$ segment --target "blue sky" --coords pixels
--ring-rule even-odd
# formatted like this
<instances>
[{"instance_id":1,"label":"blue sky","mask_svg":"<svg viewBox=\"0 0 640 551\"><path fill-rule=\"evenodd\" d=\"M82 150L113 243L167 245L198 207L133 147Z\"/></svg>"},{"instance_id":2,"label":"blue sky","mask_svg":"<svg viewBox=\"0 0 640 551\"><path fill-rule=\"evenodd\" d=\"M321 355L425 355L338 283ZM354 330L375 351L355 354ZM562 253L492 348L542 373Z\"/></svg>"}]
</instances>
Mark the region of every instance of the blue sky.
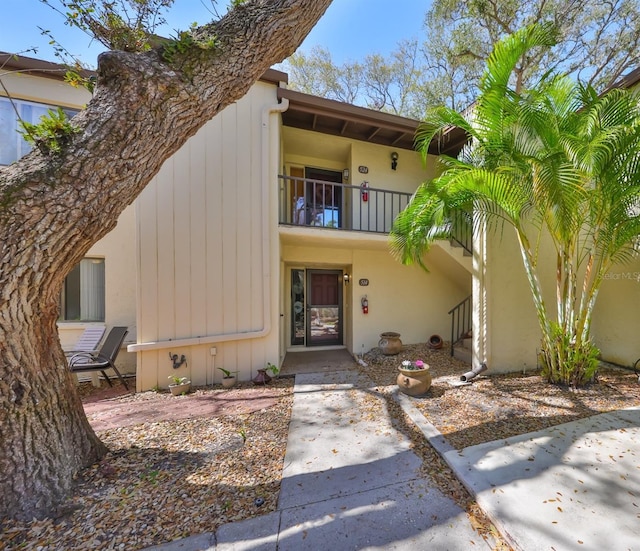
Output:
<instances>
[{"instance_id":1,"label":"blue sky","mask_svg":"<svg viewBox=\"0 0 640 551\"><path fill-rule=\"evenodd\" d=\"M371 53L389 54L400 40L407 38L424 37L423 26L424 16L429 5L430 0L334 0L324 16L303 43L302 50L309 51L313 45L322 45L330 50L334 63L339 64L348 60L358 60ZM51 31L58 41L87 64L95 67L95 59L101 49L99 44L91 43L90 38L77 30L64 25L63 18L38 0L1 0L2 14L0 21L0 51L19 53L33 47L38 47L38 54L26 53L28 56L57 61L47 40L37 27L42 27ZM207 9L211 0L175 0L175 4L167 18L169 28L159 34L173 34L172 29L185 29L193 22L203 23L213 18ZM226 5L226 0L221 0L218 4L220 12Z\"/></svg>"}]
</instances>

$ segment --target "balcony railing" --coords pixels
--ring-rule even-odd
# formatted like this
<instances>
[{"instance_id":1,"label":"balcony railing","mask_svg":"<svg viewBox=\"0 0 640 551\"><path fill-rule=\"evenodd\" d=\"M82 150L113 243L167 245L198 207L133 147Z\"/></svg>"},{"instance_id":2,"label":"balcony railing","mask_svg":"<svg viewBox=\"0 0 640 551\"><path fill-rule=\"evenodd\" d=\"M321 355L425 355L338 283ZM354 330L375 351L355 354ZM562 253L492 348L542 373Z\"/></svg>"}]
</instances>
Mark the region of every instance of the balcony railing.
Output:
<instances>
[{"instance_id":1,"label":"balcony railing","mask_svg":"<svg viewBox=\"0 0 640 551\"><path fill-rule=\"evenodd\" d=\"M407 205L411 197L410 193L315 180L285 176L279 176L279 224L285 225L317 227L378 233L389 233L396 217Z\"/></svg>"}]
</instances>

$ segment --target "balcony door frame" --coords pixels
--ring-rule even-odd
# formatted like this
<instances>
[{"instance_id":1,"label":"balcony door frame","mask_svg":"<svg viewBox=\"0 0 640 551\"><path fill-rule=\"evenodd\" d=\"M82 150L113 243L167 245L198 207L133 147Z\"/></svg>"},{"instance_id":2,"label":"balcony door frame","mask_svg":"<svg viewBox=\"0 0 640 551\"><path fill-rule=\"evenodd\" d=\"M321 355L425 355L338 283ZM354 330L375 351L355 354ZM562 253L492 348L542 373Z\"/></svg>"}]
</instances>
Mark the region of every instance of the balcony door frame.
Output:
<instances>
[{"instance_id":1,"label":"balcony door frame","mask_svg":"<svg viewBox=\"0 0 640 551\"><path fill-rule=\"evenodd\" d=\"M343 216L344 206L341 186L336 186L326 185L318 182L325 182L339 184L343 184L343 176L341 171L318 168L305 166L304 172L306 181L306 200L307 206L313 208L307 208L307 214L306 225L314 225L314 219L315 211L321 204L324 208L328 205L333 208L337 209L336 229L343 227ZM319 226L326 227L325 214L324 210L319 212L324 222ZM333 215L330 220L334 220Z\"/></svg>"}]
</instances>

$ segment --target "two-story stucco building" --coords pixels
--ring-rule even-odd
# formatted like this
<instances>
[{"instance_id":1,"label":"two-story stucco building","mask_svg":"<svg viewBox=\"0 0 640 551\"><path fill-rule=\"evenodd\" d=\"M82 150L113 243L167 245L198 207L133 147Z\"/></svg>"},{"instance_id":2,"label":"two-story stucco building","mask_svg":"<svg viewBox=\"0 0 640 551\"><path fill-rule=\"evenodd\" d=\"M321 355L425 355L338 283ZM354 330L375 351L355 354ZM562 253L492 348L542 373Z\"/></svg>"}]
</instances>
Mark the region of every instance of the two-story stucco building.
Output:
<instances>
[{"instance_id":1,"label":"two-story stucco building","mask_svg":"<svg viewBox=\"0 0 640 551\"><path fill-rule=\"evenodd\" d=\"M539 338L534 312L515 244L508 236L481 235L474 238L473 256L443 240L432 247L425 260L429 273L416 266L403 266L389 254L388 234L396 214L406 205L417 186L434 174L435 156L440 150L455 153L461 145L461 136L444 136L424 163L412 147L417 121L295 92L287 88L285 74L271 69L253 86L247 95L206 123L163 167L132 206L123 212L115 230L89 250L85 264L69 277L61 302L60 336L63 343L72 342L87 323L129 326L128 350L119 357L125 368L136 371L138 391L166 385L168 376L174 373L170 355L185 356L186 362L178 370L198 385L218 383L222 377L218 367L238 372L240 380L250 379L269 362L280 365L286 354L323 347L342 347L357 355L376 347L381 332L398 331L405 343L423 342L436 333L449 341L453 324L456 338L473 328L473 362L486 361L492 370L507 371L534 367ZM640 285L632 277L604 282L594 333L605 358L630 365L640 353L631 340L639 325L628 305L640 300ZM62 83L58 65L21 57L6 64L1 77L9 92L31 117L45 104L79 110L91 97ZM0 133L0 162L5 164L20 157L24 145L12 127ZM8 100L0 97L0 116L11 119ZM621 268L621 272L640 273L640 264ZM15 151L4 144L15 142Z\"/></svg>"}]
</instances>

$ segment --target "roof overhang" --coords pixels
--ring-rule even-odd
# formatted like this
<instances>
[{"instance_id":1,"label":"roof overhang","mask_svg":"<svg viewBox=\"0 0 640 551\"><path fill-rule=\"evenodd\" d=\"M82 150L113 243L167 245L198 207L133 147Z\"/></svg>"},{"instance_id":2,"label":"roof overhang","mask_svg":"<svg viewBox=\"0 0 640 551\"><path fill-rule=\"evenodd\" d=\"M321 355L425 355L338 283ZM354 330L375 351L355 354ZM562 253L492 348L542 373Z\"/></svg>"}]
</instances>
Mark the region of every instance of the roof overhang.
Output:
<instances>
[{"instance_id":1,"label":"roof overhang","mask_svg":"<svg viewBox=\"0 0 640 551\"><path fill-rule=\"evenodd\" d=\"M284 88L278 88L278 99L289 99L289 107L282 115L283 125L288 126L396 148L413 150L415 134L419 125L418 121L392 114L373 110L315 96ZM443 153L458 153L452 149L462 147L466 140L463 134L459 136L454 132L449 132L432 142L429 152L434 154Z\"/></svg>"}]
</instances>

